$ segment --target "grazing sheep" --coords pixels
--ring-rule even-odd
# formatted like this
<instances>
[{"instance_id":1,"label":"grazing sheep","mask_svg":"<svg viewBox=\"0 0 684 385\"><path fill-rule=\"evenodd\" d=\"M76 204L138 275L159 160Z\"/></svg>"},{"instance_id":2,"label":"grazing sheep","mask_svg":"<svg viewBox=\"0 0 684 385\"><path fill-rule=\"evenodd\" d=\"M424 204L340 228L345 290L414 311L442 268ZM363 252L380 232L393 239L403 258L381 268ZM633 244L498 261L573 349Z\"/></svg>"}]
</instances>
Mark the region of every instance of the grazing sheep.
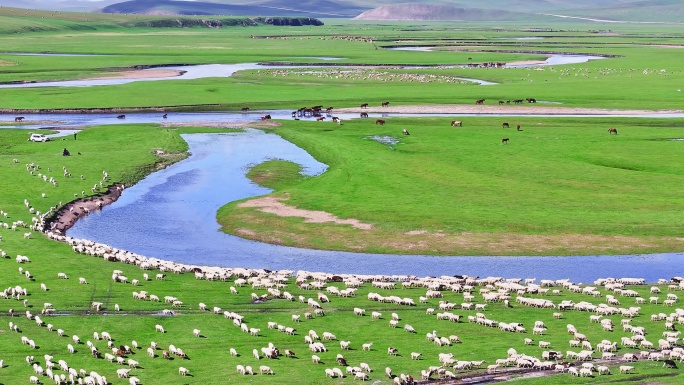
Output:
<instances>
[{"instance_id":1,"label":"grazing sheep","mask_svg":"<svg viewBox=\"0 0 684 385\"><path fill-rule=\"evenodd\" d=\"M372 347L373 343L372 342L370 343L366 343L362 345L362 350L365 351L370 351Z\"/></svg>"},{"instance_id":2,"label":"grazing sheep","mask_svg":"<svg viewBox=\"0 0 684 385\"><path fill-rule=\"evenodd\" d=\"M165 333L165 331L162 325L158 324L154 326L156 331L161 333Z\"/></svg>"},{"instance_id":3,"label":"grazing sheep","mask_svg":"<svg viewBox=\"0 0 684 385\"><path fill-rule=\"evenodd\" d=\"M320 357L316 355L312 355L312 363L316 364L320 363Z\"/></svg>"},{"instance_id":4,"label":"grazing sheep","mask_svg":"<svg viewBox=\"0 0 684 385\"><path fill-rule=\"evenodd\" d=\"M413 352L411 354L411 359L414 360L419 360L422 354L421 353Z\"/></svg>"},{"instance_id":5,"label":"grazing sheep","mask_svg":"<svg viewBox=\"0 0 684 385\"><path fill-rule=\"evenodd\" d=\"M193 329L193 335L199 338L200 336L200 330L198 329Z\"/></svg>"},{"instance_id":6,"label":"grazing sheep","mask_svg":"<svg viewBox=\"0 0 684 385\"><path fill-rule=\"evenodd\" d=\"M229 351L231 356L237 357L238 355L238 354L235 348L230 348Z\"/></svg>"},{"instance_id":7,"label":"grazing sheep","mask_svg":"<svg viewBox=\"0 0 684 385\"><path fill-rule=\"evenodd\" d=\"M264 365L259 367L259 372L262 374L269 374L273 375L274 373L272 369L268 366L267 366Z\"/></svg>"},{"instance_id":8,"label":"grazing sheep","mask_svg":"<svg viewBox=\"0 0 684 385\"><path fill-rule=\"evenodd\" d=\"M189 370L187 368L183 367L179 367L178 371L180 375L185 376L187 376L189 374Z\"/></svg>"}]
</instances>

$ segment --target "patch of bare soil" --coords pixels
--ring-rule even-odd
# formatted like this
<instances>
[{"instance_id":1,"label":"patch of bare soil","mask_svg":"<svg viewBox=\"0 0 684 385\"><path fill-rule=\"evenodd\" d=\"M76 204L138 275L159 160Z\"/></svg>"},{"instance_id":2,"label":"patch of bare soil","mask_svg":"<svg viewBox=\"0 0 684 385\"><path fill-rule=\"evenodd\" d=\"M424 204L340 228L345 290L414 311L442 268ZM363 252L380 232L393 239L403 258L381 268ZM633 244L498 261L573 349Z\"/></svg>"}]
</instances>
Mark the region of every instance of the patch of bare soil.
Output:
<instances>
[{"instance_id":1,"label":"patch of bare soil","mask_svg":"<svg viewBox=\"0 0 684 385\"><path fill-rule=\"evenodd\" d=\"M250 121L240 122L204 122L182 123L162 123L161 126L164 127L202 127L225 128L271 128L281 126L281 123L275 121L269 120L263 120L265 121L248 122Z\"/></svg>"},{"instance_id":2,"label":"patch of bare soil","mask_svg":"<svg viewBox=\"0 0 684 385\"><path fill-rule=\"evenodd\" d=\"M523 105L485 105L413 105L380 107L380 106L364 108L336 108L335 111L339 113L385 113L410 114L512 114L510 113L525 115L554 115L567 114L590 115L626 115L680 113L684 112L684 110L660 110L656 111L648 110L617 110L590 108L558 107L559 106L542 106L537 103L527 103Z\"/></svg>"},{"instance_id":3,"label":"patch of bare soil","mask_svg":"<svg viewBox=\"0 0 684 385\"><path fill-rule=\"evenodd\" d=\"M372 230L372 224L364 223L356 219L341 219L334 215L323 211L314 211L301 209L281 203L282 199L271 197L264 197L249 200L239 204L238 207L243 207L258 208L260 211L277 215L283 217L303 217L306 223L330 223L350 225L355 228L363 230Z\"/></svg>"},{"instance_id":4,"label":"patch of bare soil","mask_svg":"<svg viewBox=\"0 0 684 385\"><path fill-rule=\"evenodd\" d=\"M174 77L182 75L185 71L177 70L148 69L146 70L129 70L112 72L108 73L110 76L93 77L80 80L96 80L119 79L130 79L153 78L161 78Z\"/></svg>"}]
</instances>

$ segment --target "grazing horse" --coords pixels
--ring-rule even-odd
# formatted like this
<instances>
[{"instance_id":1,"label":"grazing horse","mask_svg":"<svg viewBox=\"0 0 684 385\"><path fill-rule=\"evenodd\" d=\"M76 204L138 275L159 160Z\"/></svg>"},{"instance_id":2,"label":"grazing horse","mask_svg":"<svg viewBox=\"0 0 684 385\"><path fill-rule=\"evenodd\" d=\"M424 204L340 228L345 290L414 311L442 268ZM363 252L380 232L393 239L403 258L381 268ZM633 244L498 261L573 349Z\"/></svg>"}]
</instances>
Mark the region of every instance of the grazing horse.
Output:
<instances>
[{"instance_id":1,"label":"grazing horse","mask_svg":"<svg viewBox=\"0 0 684 385\"><path fill-rule=\"evenodd\" d=\"M501 144L505 144L508 143L509 139L510 138L503 138L501 142L503 143Z\"/></svg>"},{"instance_id":2,"label":"grazing horse","mask_svg":"<svg viewBox=\"0 0 684 385\"><path fill-rule=\"evenodd\" d=\"M382 102L381 106L384 107L388 107L390 103L388 102Z\"/></svg>"},{"instance_id":3,"label":"grazing horse","mask_svg":"<svg viewBox=\"0 0 684 385\"><path fill-rule=\"evenodd\" d=\"M403 129L402 132L404 135L410 135L409 131L405 129Z\"/></svg>"},{"instance_id":4,"label":"grazing horse","mask_svg":"<svg viewBox=\"0 0 684 385\"><path fill-rule=\"evenodd\" d=\"M361 108L368 108L368 103L363 103L365 104L361 104L360 107Z\"/></svg>"},{"instance_id":5,"label":"grazing horse","mask_svg":"<svg viewBox=\"0 0 684 385\"><path fill-rule=\"evenodd\" d=\"M616 128L609 128L609 130L608 131L609 135L614 133L615 134L616 134L617 136L618 132Z\"/></svg>"},{"instance_id":6,"label":"grazing horse","mask_svg":"<svg viewBox=\"0 0 684 385\"><path fill-rule=\"evenodd\" d=\"M522 131L520 124L519 123L516 127L517 131Z\"/></svg>"},{"instance_id":7,"label":"grazing horse","mask_svg":"<svg viewBox=\"0 0 684 385\"><path fill-rule=\"evenodd\" d=\"M327 118L323 117L320 117L316 118L316 121L323 121Z\"/></svg>"},{"instance_id":8,"label":"grazing horse","mask_svg":"<svg viewBox=\"0 0 684 385\"><path fill-rule=\"evenodd\" d=\"M165 119L169 118L168 117L168 115L166 112L165 115L164 113L162 117Z\"/></svg>"},{"instance_id":9,"label":"grazing horse","mask_svg":"<svg viewBox=\"0 0 684 385\"><path fill-rule=\"evenodd\" d=\"M125 115L123 113L122 115L118 115L117 118L118 119L125 119Z\"/></svg>"},{"instance_id":10,"label":"grazing horse","mask_svg":"<svg viewBox=\"0 0 684 385\"><path fill-rule=\"evenodd\" d=\"M455 120L451 122L451 126L453 127L457 126L462 127L462 121L457 121Z\"/></svg>"},{"instance_id":11,"label":"grazing horse","mask_svg":"<svg viewBox=\"0 0 684 385\"><path fill-rule=\"evenodd\" d=\"M504 122L502 125L502 128L508 128L510 127L508 122Z\"/></svg>"},{"instance_id":12,"label":"grazing horse","mask_svg":"<svg viewBox=\"0 0 684 385\"><path fill-rule=\"evenodd\" d=\"M19 117L15 117L15 122L20 122L24 120L26 118L22 116L17 116Z\"/></svg>"},{"instance_id":13,"label":"grazing horse","mask_svg":"<svg viewBox=\"0 0 684 385\"><path fill-rule=\"evenodd\" d=\"M525 99L529 102L527 103L536 103L536 99L534 98L527 98Z\"/></svg>"},{"instance_id":14,"label":"grazing horse","mask_svg":"<svg viewBox=\"0 0 684 385\"><path fill-rule=\"evenodd\" d=\"M266 114L268 115L263 116L260 118L263 122L265 120L269 120L271 119L271 115L270 114Z\"/></svg>"},{"instance_id":15,"label":"grazing horse","mask_svg":"<svg viewBox=\"0 0 684 385\"><path fill-rule=\"evenodd\" d=\"M249 111L249 107L242 107L241 110L242 112L246 112Z\"/></svg>"},{"instance_id":16,"label":"grazing horse","mask_svg":"<svg viewBox=\"0 0 684 385\"><path fill-rule=\"evenodd\" d=\"M333 116L332 119L332 121L340 125L341 125L341 119L339 117Z\"/></svg>"},{"instance_id":17,"label":"grazing horse","mask_svg":"<svg viewBox=\"0 0 684 385\"><path fill-rule=\"evenodd\" d=\"M360 112L360 117L363 118L368 118L368 113L364 112L363 112L361 114Z\"/></svg>"},{"instance_id":18,"label":"grazing horse","mask_svg":"<svg viewBox=\"0 0 684 385\"><path fill-rule=\"evenodd\" d=\"M478 99L477 101L476 99L476 104L479 105L483 104L485 100L486 99Z\"/></svg>"},{"instance_id":19,"label":"grazing horse","mask_svg":"<svg viewBox=\"0 0 684 385\"><path fill-rule=\"evenodd\" d=\"M379 119L377 119L375 123L377 125L384 125L386 123L385 120Z\"/></svg>"},{"instance_id":20,"label":"grazing horse","mask_svg":"<svg viewBox=\"0 0 684 385\"><path fill-rule=\"evenodd\" d=\"M498 101L499 105L504 105L505 103L505 101L501 100Z\"/></svg>"}]
</instances>

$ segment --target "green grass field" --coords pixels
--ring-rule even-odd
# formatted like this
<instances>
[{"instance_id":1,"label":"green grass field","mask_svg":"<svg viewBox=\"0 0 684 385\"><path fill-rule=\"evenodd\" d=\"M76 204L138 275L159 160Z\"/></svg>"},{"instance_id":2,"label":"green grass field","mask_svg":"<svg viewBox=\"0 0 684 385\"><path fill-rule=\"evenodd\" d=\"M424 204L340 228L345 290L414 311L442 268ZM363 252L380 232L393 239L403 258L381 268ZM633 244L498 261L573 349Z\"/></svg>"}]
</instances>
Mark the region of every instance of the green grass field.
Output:
<instances>
[{"instance_id":1,"label":"green grass field","mask_svg":"<svg viewBox=\"0 0 684 385\"><path fill-rule=\"evenodd\" d=\"M374 125L374 119L346 120L342 126L329 122L285 122L275 132L309 152L330 167L324 175L288 183L279 182L274 186L285 203L300 208L326 211L343 218L354 218L373 225L373 230L361 230L338 224L307 224L300 218L285 218L232 204L219 212L219 220L228 232L251 235L260 240L281 239L283 243L314 248L363 250L368 252L461 255L561 255L633 253L681 250L681 200L677 194L684 172L677 160L681 151L681 141L670 140L682 136L682 119L630 119L627 125L624 118L549 118L527 117L486 118L462 117L464 127L450 127L450 118L387 118L384 126ZM378 142L374 137L394 138L399 144L389 145ZM617 127L619 135L608 135L607 127ZM423 231L420 235L406 236L411 231ZM503 121L510 122L511 128L501 128ZM411 136L401 136L402 129L407 129ZM520 133L514 128L518 123L522 126ZM500 141L505 137L510 139L506 145Z\"/></svg>"},{"instance_id":2,"label":"green grass field","mask_svg":"<svg viewBox=\"0 0 684 385\"><path fill-rule=\"evenodd\" d=\"M373 223L370 233L331 224L313 227L295 219L284 219L229 205L217 214L228 230L248 229L271 234L305 247L404 252L412 244L427 244L421 254L552 254L648 252L682 250L681 146L683 119L494 117L459 117L465 127L449 127L450 118L389 118L383 127L372 120L347 120L340 126L327 122L285 122L273 130L331 167L318 178L300 178L296 165L273 161L252 168L250 178L275 189L275 197L289 197L288 204ZM684 37L677 25L587 24L460 23L457 31L452 23L378 23L326 20L325 27L241 27L216 30L133 28L125 26L149 16L49 13L1 8L0 51L99 54L111 56L43 57L0 54L0 82L60 80L99 76L136 65L236 63L264 61L319 62L314 56L344 57L340 64L438 65L537 59L542 51L612 55L616 57L576 65L547 67L543 69L417 68L366 70L392 73L394 80L328 76L300 71L246 71L230 78L137 83L103 87L0 90L0 108L11 113L1 120L13 120L12 109L107 108L195 105L186 109L293 108L321 104L349 107L390 100L393 105L472 104L475 99L499 100L532 97L558 106L657 110L681 108L681 48ZM356 383L353 377L326 379L324 368L338 367L335 356L342 353L350 365L370 364L373 383L390 384L384 368L420 378L420 371L439 364L438 353L453 353L456 360L486 360L480 373L511 349L541 358L540 339L564 354L570 349L565 325L574 324L592 343L632 336L620 327L621 315L608 316L616 326L612 333L589 321L589 312L565 310L561 319L552 318L554 310L525 307L511 298L512 308L490 302L482 313L494 321L524 323L528 333L510 333L466 321L476 310L460 310L465 295L444 289L444 299L456 304L461 323L438 320L425 310L438 307L438 299L420 303L427 290L423 285L382 290L364 282L355 297L343 298L328 294L332 302L323 304L325 315L295 323L291 315L312 311L305 303L270 297L258 304L251 297L268 291L246 285L229 292L235 282L197 280L192 273L167 274L165 281L153 279L159 270L149 270L149 282L138 267L74 253L69 246L33 232L0 228L0 247L9 257L0 259L0 288L27 288L21 299L0 299L0 384L25 384L34 371L24 360L30 354L45 368L45 353L72 366L105 375L111 384L130 383L116 377L117 364L92 357L85 343L90 340L105 354L106 342L93 340L93 332L109 331L116 345L141 345L130 357L141 364L131 372L144 383L213 384L233 383L286 384ZM151 172L186 156L187 145L178 134L222 131L214 128L161 128L150 124L88 127L74 139L30 144L26 130L0 129L0 209L9 214L2 222L32 221L24 200L41 213L84 195L108 173L110 182L134 183ZM567 374L519 379L520 384L545 384L626 382L681 383L680 371L662 368L662 362L639 360L633 374L619 374L617 361L610 361L611 376L578 379ZM646 327L646 339L657 346L666 321L651 321L651 314L671 315L677 306L662 305L667 293L679 295L660 283L661 294L650 294L648 285L631 287L643 298L658 296L661 304L645 302L631 324ZM599 286L600 298L554 286L559 295L524 294L529 297L605 304L609 290ZM338 340L325 343L329 351L318 354L323 364L314 364L303 338L311 330L334 333ZM424 75L477 78L498 82L493 86L453 83L398 81ZM256 337L243 332L221 314L198 310L200 303L241 314L249 327L261 329ZM160 315L170 304L132 299L131 292L144 290L159 297L172 296L183 302L173 317ZM53 304L58 315L41 318L64 332L63 338L24 316L25 310L38 315L46 302ZM296 358L255 359L250 352L269 344L296 352ZM438 52L387 51L374 46L415 44L440 45ZM414 299L416 307L368 301L368 292ZM239 376L235 365L270 366L276 375ZM442 336L457 335L463 343L439 347L424 337L435 330ZM317 298L318 290L304 290L290 278L285 289L295 297ZM172 344L183 349L190 359L164 360L160 355ZM112 282L113 270L140 281L140 286ZM296 328L294 337L268 328L268 321ZM484 304L481 290L497 290L483 285L472 288L472 303ZM538 319L549 327L544 336L533 336L530 329ZM401 142L391 147L368 138L376 135L396 138ZM624 309L637 304L635 299L614 293ZM151 340L160 344L154 358L145 355ZM502 121L522 125L522 132L501 128ZM81 337L73 355L66 350L74 335ZM397 329L388 327L393 311L401 317ZM21 343L22 335L35 341L37 350ZM96 313L89 304L102 301L104 310ZM352 314L355 306L367 310L363 318ZM351 341L351 350L341 350L339 340ZM177 374L180 366L190 369L189 378ZM27 255L29 263L17 264L16 255ZM620 347L616 354L646 350ZM43 180L42 175L57 179L57 187ZM522 41L516 38L542 35L543 39ZM396 357L386 354L389 346L399 349ZM162 324L167 333L155 333L155 324ZM373 349L363 352L361 344L373 342ZM617 127L619 135L608 135L607 127ZM411 360L410 352L422 353L421 360ZM370 317L372 311L382 312L380 320ZM201 329L201 339L193 336L192 329ZM66 146L74 156L60 156ZM18 325L19 333L10 330L9 322ZM40 165L30 173L26 164ZM403 330L408 323L417 334ZM61 271L70 279L57 279Z\"/></svg>"}]
</instances>

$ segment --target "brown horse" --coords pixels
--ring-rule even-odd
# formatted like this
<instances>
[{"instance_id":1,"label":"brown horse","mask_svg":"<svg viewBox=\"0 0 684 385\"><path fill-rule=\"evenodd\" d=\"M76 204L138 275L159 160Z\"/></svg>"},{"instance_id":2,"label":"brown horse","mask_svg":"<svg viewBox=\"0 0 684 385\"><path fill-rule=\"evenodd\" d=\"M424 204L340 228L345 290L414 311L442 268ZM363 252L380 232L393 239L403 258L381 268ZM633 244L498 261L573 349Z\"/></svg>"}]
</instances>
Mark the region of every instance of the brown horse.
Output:
<instances>
[{"instance_id":1,"label":"brown horse","mask_svg":"<svg viewBox=\"0 0 684 385\"><path fill-rule=\"evenodd\" d=\"M388 107L390 103L388 102L382 102L382 107Z\"/></svg>"},{"instance_id":2,"label":"brown horse","mask_svg":"<svg viewBox=\"0 0 684 385\"><path fill-rule=\"evenodd\" d=\"M522 131L521 126L519 123L516 127L517 131Z\"/></svg>"},{"instance_id":3,"label":"brown horse","mask_svg":"<svg viewBox=\"0 0 684 385\"><path fill-rule=\"evenodd\" d=\"M502 125L502 128L508 128L510 127L508 122L504 122Z\"/></svg>"},{"instance_id":4,"label":"brown horse","mask_svg":"<svg viewBox=\"0 0 684 385\"><path fill-rule=\"evenodd\" d=\"M363 112L361 114L360 112L360 117L363 118L368 118L368 113L364 112Z\"/></svg>"},{"instance_id":5,"label":"brown horse","mask_svg":"<svg viewBox=\"0 0 684 385\"><path fill-rule=\"evenodd\" d=\"M455 120L451 122L451 126L453 127L457 126L462 127L462 121L457 121Z\"/></svg>"},{"instance_id":6,"label":"brown horse","mask_svg":"<svg viewBox=\"0 0 684 385\"><path fill-rule=\"evenodd\" d=\"M263 116L260 118L262 121L269 120L271 119L271 115L270 114L266 114L268 115Z\"/></svg>"},{"instance_id":7,"label":"brown horse","mask_svg":"<svg viewBox=\"0 0 684 385\"><path fill-rule=\"evenodd\" d=\"M508 143L509 139L510 138L503 138L501 142L503 143L501 144L505 144Z\"/></svg>"},{"instance_id":8,"label":"brown horse","mask_svg":"<svg viewBox=\"0 0 684 385\"><path fill-rule=\"evenodd\" d=\"M15 122L20 122L24 120L26 118L22 116L17 116L19 117L15 117Z\"/></svg>"},{"instance_id":9,"label":"brown horse","mask_svg":"<svg viewBox=\"0 0 684 385\"><path fill-rule=\"evenodd\" d=\"M616 134L617 136L618 132L616 128L609 128L608 131L609 135L614 133L615 134Z\"/></svg>"},{"instance_id":10,"label":"brown horse","mask_svg":"<svg viewBox=\"0 0 684 385\"><path fill-rule=\"evenodd\" d=\"M323 117L320 117L316 118L316 121L323 121L327 118Z\"/></svg>"},{"instance_id":11,"label":"brown horse","mask_svg":"<svg viewBox=\"0 0 684 385\"><path fill-rule=\"evenodd\" d=\"M375 123L377 125L384 125L386 123L385 120L379 119L377 119Z\"/></svg>"},{"instance_id":12,"label":"brown horse","mask_svg":"<svg viewBox=\"0 0 684 385\"><path fill-rule=\"evenodd\" d=\"M368 103L363 103L365 104L361 104L360 107L361 108L368 108Z\"/></svg>"},{"instance_id":13,"label":"brown horse","mask_svg":"<svg viewBox=\"0 0 684 385\"><path fill-rule=\"evenodd\" d=\"M161 116L165 119L169 118L168 117L168 114L166 113Z\"/></svg>"},{"instance_id":14,"label":"brown horse","mask_svg":"<svg viewBox=\"0 0 684 385\"><path fill-rule=\"evenodd\" d=\"M479 105L483 104L485 100L486 99L478 99L477 101L476 99L476 104Z\"/></svg>"},{"instance_id":15,"label":"brown horse","mask_svg":"<svg viewBox=\"0 0 684 385\"><path fill-rule=\"evenodd\" d=\"M242 107L241 110L242 112L246 112L249 111L249 107Z\"/></svg>"},{"instance_id":16,"label":"brown horse","mask_svg":"<svg viewBox=\"0 0 684 385\"><path fill-rule=\"evenodd\" d=\"M121 114L123 115L119 115L118 114L117 119L125 119L125 115Z\"/></svg>"}]
</instances>

